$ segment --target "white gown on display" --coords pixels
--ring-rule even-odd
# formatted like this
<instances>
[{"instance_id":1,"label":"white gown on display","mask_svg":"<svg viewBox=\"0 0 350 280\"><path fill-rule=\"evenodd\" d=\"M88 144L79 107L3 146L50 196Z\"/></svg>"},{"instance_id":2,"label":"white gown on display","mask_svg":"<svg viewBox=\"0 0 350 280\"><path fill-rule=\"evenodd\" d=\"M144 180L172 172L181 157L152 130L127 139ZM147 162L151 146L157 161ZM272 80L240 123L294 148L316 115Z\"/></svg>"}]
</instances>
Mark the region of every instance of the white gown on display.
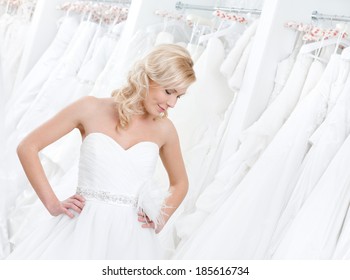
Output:
<instances>
[{"instance_id":1,"label":"white gown on display","mask_svg":"<svg viewBox=\"0 0 350 280\"><path fill-rule=\"evenodd\" d=\"M158 37L157 43L167 43L161 35L164 28L163 24L154 24L144 29L138 30L126 44L119 44L114 48L113 52L110 56L104 69L98 78L90 94L91 95L97 97L110 97L113 91L114 90L120 88L125 83L128 72L135 62L142 57L155 46ZM168 23L168 28L172 29L172 34L175 42L183 41L187 31L181 26L172 23ZM113 28L113 33L120 33L124 25L123 21Z\"/></svg>"},{"instance_id":2,"label":"white gown on display","mask_svg":"<svg viewBox=\"0 0 350 280\"><path fill-rule=\"evenodd\" d=\"M68 50L64 57L59 71L55 71L54 75L50 75L49 79L45 83L36 97L17 125L18 139L22 139L27 133L55 114L74 100L71 97L71 90L76 84L76 74L81 67L90 43L98 27L98 24L91 22L85 21L81 23L82 27L78 32L77 37L73 38Z\"/></svg>"},{"instance_id":3,"label":"white gown on display","mask_svg":"<svg viewBox=\"0 0 350 280\"><path fill-rule=\"evenodd\" d=\"M19 84L17 86L6 106L6 133L9 135L15 128L19 121L36 97L44 83L45 83L52 72L59 62L72 39L73 36L77 30L78 26L78 20L72 17L66 17L60 20L60 26L54 40L39 60L27 75L23 81Z\"/></svg>"},{"instance_id":4,"label":"white gown on display","mask_svg":"<svg viewBox=\"0 0 350 280\"><path fill-rule=\"evenodd\" d=\"M254 35L258 26L259 20L260 19L258 19L251 23L251 24L243 33L239 38L236 43L223 62L220 68L220 72L228 79L232 76L241 58L244 51L249 43L251 39Z\"/></svg>"},{"instance_id":5,"label":"white gown on display","mask_svg":"<svg viewBox=\"0 0 350 280\"><path fill-rule=\"evenodd\" d=\"M296 55L297 50L294 50L287 58L278 63L275 77L274 82L274 87L272 92L269 98L268 105L266 106L269 106L277 97L281 92L286 84L292 70L297 57L297 53Z\"/></svg>"},{"instance_id":6,"label":"white gown on display","mask_svg":"<svg viewBox=\"0 0 350 280\"><path fill-rule=\"evenodd\" d=\"M315 228L313 223L306 227L300 228L300 221L305 222L309 217L307 213L305 217L303 215L304 211L303 206L304 202L309 203L308 199L309 195L313 196L313 190L324 173L326 173L329 164L349 134L350 130L350 109L349 111L350 97L349 93L350 85L350 77L348 74L350 65L348 64L342 69L343 73L339 75L338 83L333 84L333 91L343 91L338 99L336 104L327 118L311 137L309 141L312 146L302 164L299 178L292 195L284 211L280 218L273 237L275 243L271 248L271 255L277 247L277 251L274 256L276 258L316 258L325 257L330 258L331 254L329 252L320 254L321 248L315 246L315 241L308 239L311 238L317 240L324 232ZM343 89L343 78L348 77L345 85ZM288 250L286 244L291 247ZM280 248L277 244L281 242ZM309 235L312 231L314 235ZM296 245L300 241L302 242Z\"/></svg>"},{"instance_id":7,"label":"white gown on display","mask_svg":"<svg viewBox=\"0 0 350 280\"><path fill-rule=\"evenodd\" d=\"M233 97L233 93L226 84L225 79L219 71L219 68L225 56L225 50L221 41L217 38L211 38L208 42L207 47L194 66L196 73L197 80L187 91L187 93L178 101L174 110L169 112L169 117L174 123L177 129L179 136L182 150L190 184L189 192L180 208L175 214L177 217L168 222L166 230L174 232L175 240L165 242L172 245L165 245L173 251L178 236L188 229L187 224L183 227L181 223L177 224L181 217L178 217L185 208L186 211L193 207L195 198L198 194L199 190L197 182L202 177L202 169L207 153L214 142L219 125L223 118L228 105L232 102ZM165 178L159 181L165 181Z\"/></svg>"},{"instance_id":8,"label":"white gown on display","mask_svg":"<svg viewBox=\"0 0 350 280\"><path fill-rule=\"evenodd\" d=\"M149 50L153 47L156 36L155 31L151 30L146 31L144 30L140 30L134 34L127 46L117 45L110 56L106 65L96 81L90 95L97 97L110 97L113 91L121 87L125 83L128 72L131 66ZM123 28L123 23L117 25L117 28Z\"/></svg>"},{"instance_id":9,"label":"white gown on display","mask_svg":"<svg viewBox=\"0 0 350 280\"><path fill-rule=\"evenodd\" d=\"M190 227L193 231L199 227L207 216L212 212L231 194L253 165L260 155L271 141L291 112L296 104L311 61L311 59L301 55L295 64L285 87L281 93L271 105L263 114L258 121L241 134L241 145L236 152L232 153L230 157L220 165L219 169L212 180L200 194L196 202L196 210L184 219L183 224L191 225L191 227L187 226L187 231L192 234L189 230ZM183 236L183 240L187 239ZM186 236L188 238L190 234Z\"/></svg>"},{"instance_id":10,"label":"white gown on display","mask_svg":"<svg viewBox=\"0 0 350 280\"><path fill-rule=\"evenodd\" d=\"M169 115L177 129L180 139L191 187L187 195L185 205L193 206L193 203L200 191L197 182L203 176L201 167L205 160L206 156L212 145L215 139L218 128L223 119L226 109L233 100L234 94L228 87L223 76L220 72L219 69L225 56L225 49L220 39L211 37L205 50L194 66L196 72L197 80L188 90L187 94L178 102L174 111L170 111Z\"/></svg>"},{"instance_id":11,"label":"white gown on display","mask_svg":"<svg viewBox=\"0 0 350 280\"><path fill-rule=\"evenodd\" d=\"M7 30L6 36L4 39L4 56L1 58L3 65L4 92L6 100L10 99L16 80L17 74L22 56L28 32L29 32L30 23L28 21L26 17L19 15L13 17L13 21L9 26Z\"/></svg>"},{"instance_id":12,"label":"white gown on display","mask_svg":"<svg viewBox=\"0 0 350 280\"><path fill-rule=\"evenodd\" d=\"M322 52L322 54L319 58L315 58L311 66L306 80L302 91L300 95L300 99L304 98L316 85L319 79L322 75L325 69L330 57L334 50L334 46L330 47L325 47Z\"/></svg>"},{"instance_id":13,"label":"white gown on display","mask_svg":"<svg viewBox=\"0 0 350 280\"><path fill-rule=\"evenodd\" d=\"M350 190L349 186L350 178L348 170L350 155L350 137L348 137L333 159L329 166L298 213L273 256L274 259L329 259L333 257L337 259L346 257L345 251L349 249L349 243L343 243L336 248L339 236L349 239L346 235L348 230L343 233L350 199Z\"/></svg>"},{"instance_id":14,"label":"white gown on display","mask_svg":"<svg viewBox=\"0 0 350 280\"><path fill-rule=\"evenodd\" d=\"M245 48L239 61L232 75L229 79L228 83L230 88L234 91L239 91L241 87L245 71L248 61L252 46L254 40L254 36L253 36Z\"/></svg>"},{"instance_id":15,"label":"white gown on display","mask_svg":"<svg viewBox=\"0 0 350 280\"><path fill-rule=\"evenodd\" d=\"M331 96L331 86L337 78L340 65L343 61L334 54L316 90L309 94L295 109L289 118L279 131L265 151L233 193L228 197L220 207L209 216L195 234L189 238L185 246L181 247L175 254L174 258L191 259L195 258L208 259L212 258L217 259L257 259L266 258L270 240L279 217L285 204L288 200L293 187L289 184L308 150L308 139L324 118L327 112L328 101Z\"/></svg>"},{"instance_id":16,"label":"white gown on display","mask_svg":"<svg viewBox=\"0 0 350 280\"><path fill-rule=\"evenodd\" d=\"M164 197L160 200L159 193L163 193L153 182L153 176L159 152L157 144L146 141L141 142L127 149L123 148L113 139L103 133L95 132L88 135L82 143L79 167L79 176L77 192L86 198L85 206L82 212L71 219L65 215L61 215L40 223L33 232L16 247L8 259L157 259L162 258L162 251L159 245L157 237L153 229L145 229L141 227L141 223L137 221L137 211L140 206L153 220L157 219Z\"/></svg>"},{"instance_id":17,"label":"white gown on display","mask_svg":"<svg viewBox=\"0 0 350 280\"><path fill-rule=\"evenodd\" d=\"M332 256L332 259L345 259L349 260L350 258L350 212L349 207L346 214L346 216L343 221L343 226L342 224L341 232L338 237L337 239L337 243ZM349 198L349 194L347 192L346 194L347 198ZM350 202L350 200L345 200L345 203ZM349 185L347 185L347 189L349 189Z\"/></svg>"},{"instance_id":18,"label":"white gown on display","mask_svg":"<svg viewBox=\"0 0 350 280\"><path fill-rule=\"evenodd\" d=\"M189 149L189 153L195 155L198 146L199 151L206 149L203 160L197 160L193 162L194 170L200 170L201 175L195 177L195 191L189 201L184 203L188 206L183 220L178 223L179 228L183 229L179 232L182 240L196 228L196 223L192 224L194 226L189 228L186 218L189 213L193 211L195 202L200 192L208 185L207 182L213 177L217 170L218 161L220 160L222 140L227 131L226 131L234 106L237 93L231 90L232 97L229 104L225 104L219 99L225 109L221 111L219 123L214 125L209 131L216 131L215 136L206 134L205 137L210 137L209 142L202 136L199 143L197 139L193 139L191 127L199 131L198 126L193 125L193 119L197 118L202 114L195 114L203 108L197 104L201 104L200 95L195 82L194 89L188 91L196 94L197 100L194 94L185 96L183 101L177 107L176 114L176 118L182 115L185 120L181 120L191 128L184 126L187 132L183 133L184 137L181 140L183 151L185 155L189 146L193 144L193 150ZM229 89L229 87L225 87L222 83L227 83L228 76L234 72L243 79L246 63L246 58L244 62L240 60L240 56L244 51L244 49L255 32L258 22L258 20L242 33L242 31L245 27L241 24L234 24L234 29L229 26L231 38L223 37L225 44L234 45L226 58L226 49L223 54L225 58L221 61L218 71L213 71L213 76L201 77L202 67L211 67L208 63L201 65L205 56L208 60L216 58L221 51L215 54L215 48L211 47L213 53L211 57L211 52L205 51L203 56L195 63L195 67L198 67L197 76L197 81L202 79L204 80L198 83L204 85L209 84L208 80L214 77L216 89L215 92L222 87ZM217 42L221 42L216 38L226 34L221 32L226 30L220 30L212 34L205 35L201 37L202 40L209 38L208 46L213 45L210 41ZM194 113L194 117L190 117L192 120L190 124L184 117ZM213 105L217 106L218 102L218 97L213 97L216 101ZM240 65L239 69L235 69L238 63ZM182 114L179 111L178 107L182 108ZM217 81L223 81L219 85ZM194 112L192 108L197 108ZM195 147L193 143L197 143ZM209 90L203 89L207 92Z\"/></svg>"},{"instance_id":19,"label":"white gown on display","mask_svg":"<svg viewBox=\"0 0 350 280\"><path fill-rule=\"evenodd\" d=\"M207 139L211 139L215 132L222 117L233 98L234 94L225 84L225 78L218 70L224 59L225 51L223 44L218 38L213 38L208 41L208 44L205 50L194 66L196 72L197 80L188 90L186 94L176 105L176 109L169 112L169 116L174 122L179 134L183 151L186 152L198 146L199 143L204 140L202 135L209 134ZM212 125L214 130L209 130Z\"/></svg>"}]
</instances>

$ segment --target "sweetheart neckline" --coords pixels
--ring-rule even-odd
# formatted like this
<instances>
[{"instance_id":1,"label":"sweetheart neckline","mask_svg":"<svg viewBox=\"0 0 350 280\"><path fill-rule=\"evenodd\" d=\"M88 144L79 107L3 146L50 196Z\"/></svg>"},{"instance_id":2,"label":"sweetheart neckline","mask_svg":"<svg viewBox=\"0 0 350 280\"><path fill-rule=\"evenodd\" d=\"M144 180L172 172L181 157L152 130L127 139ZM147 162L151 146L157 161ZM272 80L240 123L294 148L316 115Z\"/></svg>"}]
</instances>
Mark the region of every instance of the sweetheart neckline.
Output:
<instances>
[{"instance_id":1,"label":"sweetheart neckline","mask_svg":"<svg viewBox=\"0 0 350 280\"><path fill-rule=\"evenodd\" d=\"M101 135L113 142L116 146L120 147L124 152L127 152L138 146L142 144L151 144L156 146L158 150L160 149L157 143L156 143L152 141L142 141L138 142L135 144L127 148L125 148L118 142L114 139L108 135L104 133L100 132L92 132L88 134L87 134L83 140L82 142L84 143L89 136L96 135Z\"/></svg>"}]
</instances>

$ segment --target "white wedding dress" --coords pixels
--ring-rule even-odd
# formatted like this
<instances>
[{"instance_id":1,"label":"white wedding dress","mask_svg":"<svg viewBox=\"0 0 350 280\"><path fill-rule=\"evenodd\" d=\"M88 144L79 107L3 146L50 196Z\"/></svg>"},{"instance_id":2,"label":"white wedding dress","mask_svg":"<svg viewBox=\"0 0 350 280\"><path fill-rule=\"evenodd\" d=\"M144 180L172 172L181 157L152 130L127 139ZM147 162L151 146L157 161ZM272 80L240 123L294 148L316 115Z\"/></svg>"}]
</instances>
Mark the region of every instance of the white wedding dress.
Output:
<instances>
[{"instance_id":1,"label":"white wedding dress","mask_svg":"<svg viewBox=\"0 0 350 280\"><path fill-rule=\"evenodd\" d=\"M186 251L187 246L196 242L190 241L186 246L186 241L190 236L195 239L196 233L194 233L211 213L215 211L236 188L266 148L290 114L294 107L297 101L311 62L311 58L300 55L295 63L290 77L281 93L257 121L242 133L240 139L241 141L240 146L236 152L232 152L229 156L225 155L228 159L222 162L211 180L207 180L202 189L195 202L195 209L181 220L183 230L181 242L177 250L180 251ZM203 177L209 177L208 174L213 170L209 170Z\"/></svg>"},{"instance_id":2,"label":"white wedding dress","mask_svg":"<svg viewBox=\"0 0 350 280\"><path fill-rule=\"evenodd\" d=\"M342 63L346 64L339 56L333 55L318 85L295 109L269 145L232 194L228 196L215 211L211 213L205 221L187 241L185 246L178 248L173 257L177 259L261 259L266 258L270 242L280 215L294 188L288 183L293 180L298 169L309 148L308 139L327 115L327 107L331 105L330 100L335 100L338 92L331 91L331 86L337 79Z\"/></svg>"},{"instance_id":3,"label":"white wedding dress","mask_svg":"<svg viewBox=\"0 0 350 280\"><path fill-rule=\"evenodd\" d=\"M89 134L84 140L81 147L77 193L81 194L86 200L84 210L72 219L65 215L48 218L45 222L41 222L27 237L15 247L13 252L9 255L8 259L157 259L162 258L162 250L157 237L153 229L143 229L137 218L138 209L142 208L152 220L157 219L166 193L154 184L153 176L158 157L159 149L156 143L145 141L141 142L127 149L120 146L115 140L103 133L95 132Z\"/></svg>"}]
</instances>

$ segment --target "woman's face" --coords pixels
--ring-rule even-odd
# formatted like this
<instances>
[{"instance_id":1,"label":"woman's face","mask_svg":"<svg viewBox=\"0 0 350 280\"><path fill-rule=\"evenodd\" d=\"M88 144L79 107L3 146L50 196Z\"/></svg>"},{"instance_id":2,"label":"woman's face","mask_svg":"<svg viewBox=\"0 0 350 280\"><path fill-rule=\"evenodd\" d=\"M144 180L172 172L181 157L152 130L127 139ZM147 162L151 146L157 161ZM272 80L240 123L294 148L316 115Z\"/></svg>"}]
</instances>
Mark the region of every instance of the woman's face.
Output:
<instances>
[{"instance_id":1,"label":"woman's face","mask_svg":"<svg viewBox=\"0 0 350 280\"><path fill-rule=\"evenodd\" d=\"M170 89L164 88L154 82L150 79L149 88L149 93L146 97L143 103L147 113L153 116L158 116L168 110L169 107L173 109L181 95L185 94L185 89Z\"/></svg>"}]
</instances>

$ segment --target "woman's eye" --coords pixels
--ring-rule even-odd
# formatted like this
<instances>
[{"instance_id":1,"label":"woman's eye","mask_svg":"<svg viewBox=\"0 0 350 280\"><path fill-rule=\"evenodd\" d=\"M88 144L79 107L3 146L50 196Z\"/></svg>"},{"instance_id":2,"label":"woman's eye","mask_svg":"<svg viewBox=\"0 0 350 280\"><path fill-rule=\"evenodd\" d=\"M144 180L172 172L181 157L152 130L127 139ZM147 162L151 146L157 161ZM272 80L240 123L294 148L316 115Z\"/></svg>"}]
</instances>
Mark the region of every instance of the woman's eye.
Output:
<instances>
[{"instance_id":1,"label":"woman's eye","mask_svg":"<svg viewBox=\"0 0 350 280\"><path fill-rule=\"evenodd\" d=\"M165 89L166 94L170 95L172 93L170 91L166 89L166 91Z\"/></svg>"}]
</instances>

